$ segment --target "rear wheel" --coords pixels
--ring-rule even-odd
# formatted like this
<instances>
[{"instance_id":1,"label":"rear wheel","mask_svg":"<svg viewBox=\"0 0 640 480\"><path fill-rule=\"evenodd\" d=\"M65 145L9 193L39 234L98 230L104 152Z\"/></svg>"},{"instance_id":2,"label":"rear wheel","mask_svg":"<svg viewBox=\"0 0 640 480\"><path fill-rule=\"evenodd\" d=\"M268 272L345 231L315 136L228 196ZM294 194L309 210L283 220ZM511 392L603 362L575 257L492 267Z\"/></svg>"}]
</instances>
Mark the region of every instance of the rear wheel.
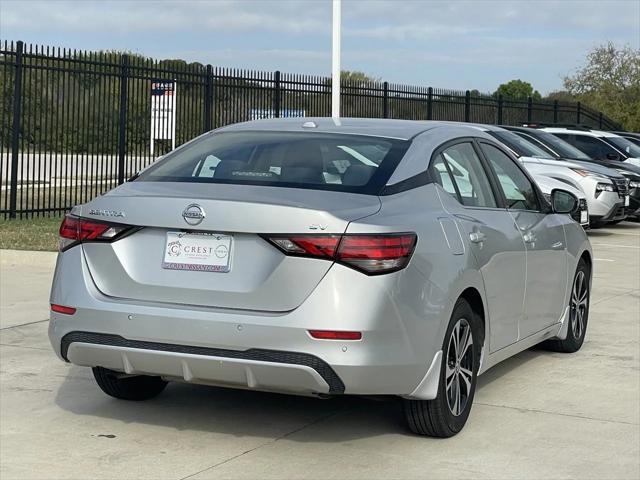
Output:
<instances>
[{"instance_id":1,"label":"rear wheel","mask_svg":"<svg viewBox=\"0 0 640 480\"><path fill-rule=\"evenodd\" d=\"M404 400L404 412L409 427L414 433L438 437L450 437L458 433L464 427L470 412L475 391L483 336L481 322L466 300L458 299L443 342L443 356L437 398L433 400Z\"/></svg>"},{"instance_id":2,"label":"rear wheel","mask_svg":"<svg viewBox=\"0 0 640 480\"><path fill-rule=\"evenodd\" d=\"M563 340L550 340L542 344L548 349L554 351L568 353L573 353L579 350L584 342L588 319L590 295L590 272L589 267L583 259L580 259L576 271L573 282L569 306L569 324L567 330L567 337Z\"/></svg>"},{"instance_id":3,"label":"rear wheel","mask_svg":"<svg viewBox=\"0 0 640 480\"><path fill-rule=\"evenodd\" d=\"M160 394L168 383L159 377L142 375L136 376L125 376L121 373L100 367L93 367L93 372L95 380L104 393L113 397L120 399L137 401L150 399Z\"/></svg>"}]
</instances>

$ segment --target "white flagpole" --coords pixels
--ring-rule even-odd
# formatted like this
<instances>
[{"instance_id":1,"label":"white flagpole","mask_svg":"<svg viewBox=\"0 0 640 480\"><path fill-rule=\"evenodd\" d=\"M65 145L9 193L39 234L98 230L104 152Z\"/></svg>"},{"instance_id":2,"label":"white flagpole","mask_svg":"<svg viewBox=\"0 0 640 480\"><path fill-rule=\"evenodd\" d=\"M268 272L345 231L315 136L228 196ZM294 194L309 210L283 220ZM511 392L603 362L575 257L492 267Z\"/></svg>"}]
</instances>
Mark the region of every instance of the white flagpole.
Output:
<instances>
[{"instance_id":1,"label":"white flagpole","mask_svg":"<svg viewBox=\"0 0 640 480\"><path fill-rule=\"evenodd\" d=\"M340 118L340 80L341 68L340 63L341 49L340 45L341 35L341 0L333 0L333 25L332 29L333 33L332 38L332 118Z\"/></svg>"}]
</instances>

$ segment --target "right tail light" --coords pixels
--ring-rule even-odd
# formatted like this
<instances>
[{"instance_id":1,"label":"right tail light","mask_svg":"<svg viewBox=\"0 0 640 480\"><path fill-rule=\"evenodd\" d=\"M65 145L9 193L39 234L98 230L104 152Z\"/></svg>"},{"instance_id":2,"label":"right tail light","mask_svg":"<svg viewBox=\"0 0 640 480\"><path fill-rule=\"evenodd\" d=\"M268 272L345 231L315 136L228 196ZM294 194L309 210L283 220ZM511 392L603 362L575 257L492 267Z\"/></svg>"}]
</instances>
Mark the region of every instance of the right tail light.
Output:
<instances>
[{"instance_id":1,"label":"right tail light","mask_svg":"<svg viewBox=\"0 0 640 480\"><path fill-rule=\"evenodd\" d=\"M390 273L403 269L408 264L417 242L417 235L413 233L392 233L388 234L303 235L266 235L266 239L287 255L332 260L350 267L369 275L374 275Z\"/></svg>"}]
</instances>

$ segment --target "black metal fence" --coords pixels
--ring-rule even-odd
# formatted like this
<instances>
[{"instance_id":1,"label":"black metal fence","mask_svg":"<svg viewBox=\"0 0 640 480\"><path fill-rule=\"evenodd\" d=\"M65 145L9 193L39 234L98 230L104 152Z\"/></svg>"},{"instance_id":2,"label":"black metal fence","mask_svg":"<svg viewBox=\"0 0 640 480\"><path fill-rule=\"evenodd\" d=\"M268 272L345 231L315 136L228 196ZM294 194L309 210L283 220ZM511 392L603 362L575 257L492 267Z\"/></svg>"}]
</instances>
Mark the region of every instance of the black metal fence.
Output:
<instances>
[{"instance_id":1,"label":"black metal fence","mask_svg":"<svg viewBox=\"0 0 640 480\"><path fill-rule=\"evenodd\" d=\"M112 188L154 160L151 150L151 83L159 81L176 82L176 146L202 133L227 124L263 117L299 116L329 116L331 112L331 80L327 77L229 69L174 60L157 61L133 55L104 52L89 52L5 42L0 44L0 214L5 218L57 215ZM346 117L370 117L444 120L513 125L526 122L567 123L585 124L604 129L619 129L618 125L600 113L577 103L521 101L459 91L375 82L347 83L341 85L341 114ZM172 146L166 141L156 145L156 156L165 152Z\"/></svg>"}]
</instances>

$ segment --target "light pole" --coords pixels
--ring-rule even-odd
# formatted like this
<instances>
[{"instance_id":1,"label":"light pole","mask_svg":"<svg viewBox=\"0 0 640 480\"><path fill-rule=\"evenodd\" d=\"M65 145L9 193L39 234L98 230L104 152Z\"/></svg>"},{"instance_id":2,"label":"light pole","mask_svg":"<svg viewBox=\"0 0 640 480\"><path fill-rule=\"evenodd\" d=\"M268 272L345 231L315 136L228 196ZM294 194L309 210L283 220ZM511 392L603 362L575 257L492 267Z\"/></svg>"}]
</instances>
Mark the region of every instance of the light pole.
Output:
<instances>
[{"instance_id":1,"label":"light pole","mask_svg":"<svg viewBox=\"0 0 640 480\"><path fill-rule=\"evenodd\" d=\"M332 118L340 118L340 95L341 85L340 81L341 69L340 63L341 49L340 45L341 35L341 0L333 0L333 15L332 38Z\"/></svg>"}]
</instances>

